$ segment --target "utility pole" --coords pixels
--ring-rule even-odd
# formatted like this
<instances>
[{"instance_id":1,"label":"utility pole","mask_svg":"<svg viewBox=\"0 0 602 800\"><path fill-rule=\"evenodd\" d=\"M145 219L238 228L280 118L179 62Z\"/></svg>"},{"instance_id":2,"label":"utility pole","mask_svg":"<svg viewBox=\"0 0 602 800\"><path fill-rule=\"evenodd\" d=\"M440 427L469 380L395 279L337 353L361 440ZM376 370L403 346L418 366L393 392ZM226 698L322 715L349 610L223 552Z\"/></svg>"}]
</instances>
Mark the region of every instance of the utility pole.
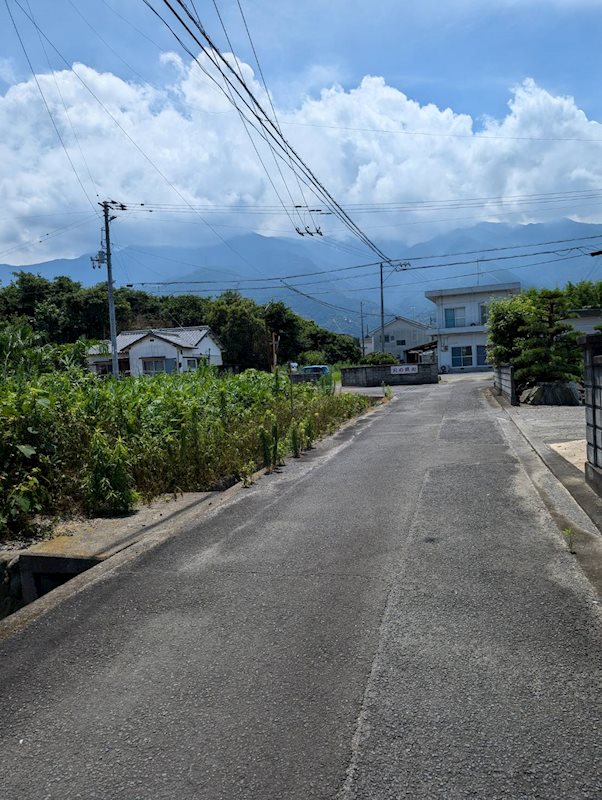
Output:
<instances>
[{"instance_id":1,"label":"utility pole","mask_svg":"<svg viewBox=\"0 0 602 800\"><path fill-rule=\"evenodd\" d=\"M362 356L366 355L365 354L365 343L364 332L363 309L363 303L364 302L360 301L360 308L361 328L360 345L361 343Z\"/></svg>"},{"instance_id":2,"label":"utility pole","mask_svg":"<svg viewBox=\"0 0 602 800\"><path fill-rule=\"evenodd\" d=\"M110 209L115 207L115 202L104 201L98 205L103 208L104 226L104 250L101 248L98 252L97 256L91 258L93 267L100 266L105 263L107 267L107 282L109 313L109 319L112 362L112 372L115 378L119 378L119 372L117 342L113 276L112 271L111 246L110 241L110 222L117 217L110 215Z\"/></svg>"},{"instance_id":3,"label":"utility pole","mask_svg":"<svg viewBox=\"0 0 602 800\"><path fill-rule=\"evenodd\" d=\"M380 262L380 297L381 337L381 343L380 352L385 353L384 344L384 284L383 273L384 263ZM400 272L409 268L411 264L408 262L400 262L396 263L390 263L392 270L396 272Z\"/></svg>"},{"instance_id":4,"label":"utility pole","mask_svg":"<svg viewBox=\"0 0 602 800\"><path fill-rule=\"evenodd\" d=\"M384 345L384 292L383 269L383 264L381 261L380 266L380 313L381 323L380 350L383 354L385 352Z\"/></svg>"}]
</instances>

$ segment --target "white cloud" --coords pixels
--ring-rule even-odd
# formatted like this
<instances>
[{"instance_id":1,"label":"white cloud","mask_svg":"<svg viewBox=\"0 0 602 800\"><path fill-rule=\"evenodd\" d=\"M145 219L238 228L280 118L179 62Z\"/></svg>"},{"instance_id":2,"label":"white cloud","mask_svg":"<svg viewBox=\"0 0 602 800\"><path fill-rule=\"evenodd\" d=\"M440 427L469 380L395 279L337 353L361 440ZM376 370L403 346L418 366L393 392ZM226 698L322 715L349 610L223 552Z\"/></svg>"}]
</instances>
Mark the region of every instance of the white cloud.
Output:
<instances>
[{"instance_id":1,"label":"white cloud","mask_svg":"<svg viewBox=\"0 0 602 800\"><path fill-rule=\"evenodd\" d=\"M0 81L1 81L7 84L13 84L16 80L16 73L12 59L0 56Z\"/></svg>"},{"instance_id":2,"label":"white cloud","mask_svg":"<svg viewBox=\"0 0 602 800\"><path fill-rule=\"evenodd\" d=\"M295 109L279 112L286 135L341 204L441 201L599 189L602 177L602 143L582 140L602 139L602 124L589 120L572 98L553 95L529 80L512 90L506 117L477 124L470 116L416 102L378 77L368 77L348 92L335 85ZM106 197L130 202L183 203L171 184L190 202L208 206L277 205L275 194L237 116L222 93L197 68L170 54L162 59L174 82L167 90L124 81L111 73L100 73L80 64L74 68L158 169L154 169L70 71L38 76L72 160L93 204ZM90 251L97 246L98 220L32 246L6 251L80 218L72 212L90 210L46 113L33 80L12 85L0 100L0 126L4 133L0 146L0 260L20 264ZM563 216L602 222L601 206L503 205L493 201L486 207L458 210L412 210L402 214L366 214L357 218L373 238L412 240L428 238L446 228L481 220L524 222ZM193 214L178 218L138 213L122 219L119 236L121 242L192 243L207 231ZM292 232L284 214L269 216L207 213L207 217L225 237L250 228L269 234ZM262 157L283 197L290 202L269 152L261 147ZM243 65L246 79L266 101L249 65ZM338 232L330 217L322 217L324 231ZM296 203L301 199L295 180L288 181ZM422 132L430 135L381 133L377 130Z\"/></svg>"}]
</instances>

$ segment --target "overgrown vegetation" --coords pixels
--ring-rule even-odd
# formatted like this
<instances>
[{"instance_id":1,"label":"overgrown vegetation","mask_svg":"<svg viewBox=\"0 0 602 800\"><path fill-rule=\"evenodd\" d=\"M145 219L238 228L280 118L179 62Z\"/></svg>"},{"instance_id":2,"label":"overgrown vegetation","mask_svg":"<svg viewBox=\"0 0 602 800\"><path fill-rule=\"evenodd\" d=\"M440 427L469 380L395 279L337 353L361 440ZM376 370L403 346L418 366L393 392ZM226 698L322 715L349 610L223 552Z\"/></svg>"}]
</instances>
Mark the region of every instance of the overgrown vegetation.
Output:
<instances>
[{"instance_id":1,"label":"overgrown vegetation","mask_svg":"<svg viewBox=\"0 0 602 800\"><path fill-rule=\"evenodd\" d=\"M395 365L399 363L398 359L392 353L373 352L360 358L357 363L361 365Z\"/></svg>"},{"instance_id":2,"label":"overgrown vegetation","mask_svg":"<svg viewBox=\"0 0 602 800\"><path fill-rule=\"evenodd\" d=\"M224 363L243 369L247 368L270 369L272 333L276 338L279 364L297 360L303 363L332 363L360 358L361 352L357 340L348 335L334 333L298 316L282 302L271 302L262 306L234 291L229 291L215 298L204 298L193 295L161 296L119 287L115 293L117 325L119 330L158 327L209 325L224 344ZM0 321L27 324L40 338L40 342L63 344L74 342L82 337L94 340L107 339L109 335L106 285L102 283L88 288L66 277L58 277L51 281L36 275L23 271L15 274L13 282L0 289Z\"/></svg>"},{"instance_id":3,"label":"overgrown vegetation","mask_svg":"<svg viewBox=\"0 0 602 800\"><path fill-rule=\"evenodd\" d=\"M18 365L4 371L0 385L0 537L33 530L39 516L115 514L129 511L138 497L146 501L161 493L212 489L241 478L247 484L254 470L262 466L277 468L286 454L300 455L320 435L333 430L343 421L364 410L370 402L364 397L350 394L337 395L319 385L303 384L294 386L294 418L291 414L289 387L286 376L249 370L241 374L219 377L208 368L195 373L101 381L81 367L66 364L62 371L27 370Z\"/></svg>"},{"instance_id":4,"label":"overgrown vegetation","mask_svg":"<svg viewBox=\"0 0 602 800\"><path fill-rule=\"evenodd\" d=\"M489 307L488 326L489 336L488 359L493 365L513 364L515 380L520 388L542 381L580 380L582 368L582 352L577 342L578 334L571 325L563 322L573 304L569 302L570 297L567 291L530 290L524 293L492 302Z\"/></svg>"}]
</instances>

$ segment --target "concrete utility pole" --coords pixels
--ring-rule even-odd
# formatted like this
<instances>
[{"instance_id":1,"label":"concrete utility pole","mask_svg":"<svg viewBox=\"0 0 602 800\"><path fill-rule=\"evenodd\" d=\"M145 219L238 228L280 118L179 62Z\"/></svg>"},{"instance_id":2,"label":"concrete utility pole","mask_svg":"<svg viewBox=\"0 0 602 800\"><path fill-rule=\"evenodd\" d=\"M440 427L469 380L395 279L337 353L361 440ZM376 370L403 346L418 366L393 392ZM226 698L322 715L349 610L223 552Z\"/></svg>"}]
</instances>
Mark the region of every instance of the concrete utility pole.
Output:
<instances>
[{"instance_id":1,"label":"concrete utility pole","mask_svg":"<svg viewBox=\"0 0 602 800\"><path fill-rule=\"evenodd\" d=\"M361 328L360 345L361 343L362 356L366 355L365 354L365 345L364 332L363 309L363 302L360 302L360 310Z\"/></svg>"},{"instance_id":2,"label":"concrete utility pole","mask_svg":"<svg viewBox=\"0 0 602 800\"><path fill-rule=\"evenodd\" d=\"M381 323L380 350L383 354L385 352L384 345L384 292L383 269L383 264L381 261L380 266L380 311Z\"/></svg>"},{"instance_id":3,"label":"concrete utility pole","mask_svg":"<svg viewBox=\"0 0 602 800\"><path fill-rule=\"evenodd\" d=\"M107 282L109 313L109 317L112 363L112 372L115 377L119 378L116 324L112 267L110 237L110 222L117 217L110 215L110 209L116 205L112 202L104 201L99 204L103 209L104 225L105 249L99 250L97 256L92 258L93 267L100 266L105 263L107 267Z\"/></svg>"},{"instance_id":4,"label":"concrete utility pole","mask_svg":"<svg viewBox=\"0 0 602 800\"><path fill-rule=\"evenodd\" d=\"M383 354L385 352L384 343L384 284L383 273L384 263L380 262L380 301L381 331L381 345L380 350ZM411 264L408 262L400 262L395 264L391 263L390 265L393 271L400 272L409 268Z\"/></svg>"}]
</instances>

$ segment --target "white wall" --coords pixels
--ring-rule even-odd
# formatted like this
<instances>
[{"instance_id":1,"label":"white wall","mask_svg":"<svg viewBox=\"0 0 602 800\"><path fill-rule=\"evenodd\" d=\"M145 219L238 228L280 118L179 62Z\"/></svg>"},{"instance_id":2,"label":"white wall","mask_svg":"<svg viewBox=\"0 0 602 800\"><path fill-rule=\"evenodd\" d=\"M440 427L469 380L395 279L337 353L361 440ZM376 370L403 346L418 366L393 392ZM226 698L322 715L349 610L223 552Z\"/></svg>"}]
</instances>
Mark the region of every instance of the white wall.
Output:
<instances>
[{"instance_id":1,"label":"white wall","mask_svg":"<svg viewBox=\"0 0 602 800\"><path fill-rule=\"evenodd\" d=\"M219 366L223 365L222 355L221 350L215 341L207 334L201 342L199 347L195 349L195 353L199 353L200 355L209 359L209 364L212 366Z\"/></svg>"},{"instance_id":2,"label":"white wall","mask_svg":"<svg viewBox=\"0 0 602 800\"><path fill-rule=\"evenodd\" d=\"M594 327L602 324L602 316L585 316L583 317L574 317L561 320L565 323L572 325L575 330L583 334L588 334L596 332Z\"/></svg>"},{"instance_id":3,"label":"white wall","mask_svg":"<svg viewBox=\"0 0 602 800\"><path fill-rule=\"evenodd\" d=\"M130 366L130 374L133 376L139 376L143 374L143 358L150 358L152 357L170 359L176 359L176 364L181 361L180 354L180 349L168 342L157 337L145 337L145 338L133 344L129 350Z\"/></svg>"},{"instance_id":4,"label":"white wall","mask_svg":"<svg viewBox=\"0 0 602 800\"><path fill-rule=\"evenodd\" d=\"M474 295L464 295L450 296L438 299L437 304L437 326L440 330L446 328L445 321L445 309L460 308L464 308L465 323L463 327L468 327L481 326L481 306L487 304L491 298L491 292Z\"/></svg>"},{"instance_id":5,"label":"white wall","mask_svg":"<svg viewBox=\"0 0 602 800\"><path fill-rule=\"evenodd\" d=\"M477 345L486 345L487 341L487 333L481 330L468 333L455 333L443 334L438 337L438 353L439 367L445 366L450 371L462 371L462 369L452 366L452 347L466 347L470 346L472 349L472 364L463 368L466 371L477 368L482 369L487 368L481 365L477 366Z\"/></svg>"},{"instance_id":6,"label":"white wall","mask_svg":"<svg viewBox=\"0 0 602 800\"><path fill-rule=\"evenodd\" d=\"M403 320L394 320L385 325L384 331L385 337L384 351L404 359L406 350L431 341L433 331ZM376 351L381 353L381 334L379 328L373 335L365 339L365 350L366 354ZM397 341L403 341L403 344L398 344ZM388 335L390 341L386 340Z\"/></svg>"}]
</instances>

